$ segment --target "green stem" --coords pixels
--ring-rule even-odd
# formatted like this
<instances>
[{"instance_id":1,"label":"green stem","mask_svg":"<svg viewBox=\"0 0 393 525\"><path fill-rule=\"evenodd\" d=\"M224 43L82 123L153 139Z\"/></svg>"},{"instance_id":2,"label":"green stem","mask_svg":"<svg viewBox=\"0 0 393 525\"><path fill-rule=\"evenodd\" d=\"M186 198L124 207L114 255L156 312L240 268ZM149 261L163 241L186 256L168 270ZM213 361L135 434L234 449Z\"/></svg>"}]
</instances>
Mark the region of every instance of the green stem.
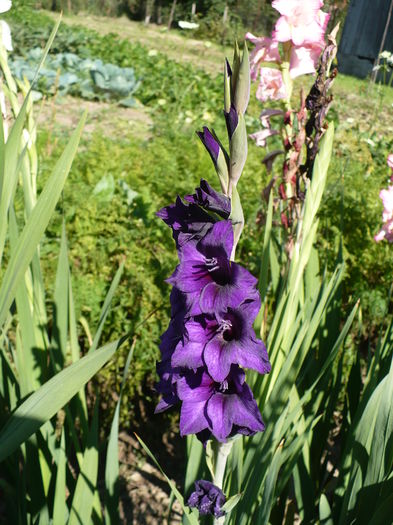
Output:
<instances>
[{"instance_id":1,"label":"green stem","mask_svg":"<svg viewBox=\"0 0 393 525\"><path fill-rule=\"evenodd\" d=\"M225 443L218 443L217 448L216 454L215 469L214 475L213 482L218 488L222 489L223 485L225 470L228 457L232 448L233 442L229 441ZM225 516L214 519L214 525L222 525L225 521Z\"/></svg>"}]
</instances>

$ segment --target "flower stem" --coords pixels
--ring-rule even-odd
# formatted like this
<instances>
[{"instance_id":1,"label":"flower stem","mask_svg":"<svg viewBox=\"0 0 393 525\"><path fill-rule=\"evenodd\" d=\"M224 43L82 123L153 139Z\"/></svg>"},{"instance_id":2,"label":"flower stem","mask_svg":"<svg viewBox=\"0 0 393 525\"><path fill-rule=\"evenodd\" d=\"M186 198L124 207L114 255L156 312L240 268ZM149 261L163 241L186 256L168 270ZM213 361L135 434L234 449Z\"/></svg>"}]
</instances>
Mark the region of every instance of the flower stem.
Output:
<instances>
[{"instance_id":1,"label":"flower stem","mask_svg":"<svg viewBox=\"0 0 393 525\"><path fill-rule=\"evenodd\" d=\"M218 443L217 445L216 456L214 477L213 481L215 485L221 489L223 488L223 484L226 465L228 457L232 448L233 442L229 441L225 443ZM225 520L225 516L214 519L214 525L220 525L224 524Z\"/></svg>"}]
</instances>

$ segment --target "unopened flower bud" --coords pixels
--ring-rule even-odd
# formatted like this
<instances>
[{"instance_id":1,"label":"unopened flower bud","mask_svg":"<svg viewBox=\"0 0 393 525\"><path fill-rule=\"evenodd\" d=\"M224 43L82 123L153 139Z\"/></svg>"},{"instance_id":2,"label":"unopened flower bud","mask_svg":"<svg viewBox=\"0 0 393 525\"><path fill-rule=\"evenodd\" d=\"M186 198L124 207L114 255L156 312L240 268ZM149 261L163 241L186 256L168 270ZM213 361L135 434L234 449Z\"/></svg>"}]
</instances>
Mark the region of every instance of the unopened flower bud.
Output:
<instances>
[{"instance_id":1,"label":"unopened flower bud","mask_svg":"<svg viewBox=\"0 0 393 525\"><path fill-rule=\"evenodd\" d=\"M213 135L207 127L204 127L202 132L196 132L210 155L219 178L222 191L226 194L228 187L228 180L229 176L227 159L227 155L217 138Z\"/></svg>"},{"instance_id":2,"label":"unopened flower bud","mask_svg":"<svg viewBox=\"0 0 393 525\"><path fill-rule=\"evenodd\" d=\"M249 55L246 42L244 44L243 54L238 73L236 83L236 88L234 92L233 102L236 109L238 113L244 114L247 108L249 100L250 92L250 70Z\"/></svg>"},{"instance_id":3,"label":"unopened flower bud","mask_svg":"<svg viewBox=\"0 0 393 525\"><path fill-rule=\"evenodd\" d=\"M247 135L245 122L243 114L238 114L238 124L232 135L230 142L230 169L229 176L231 185L236 186L244 167L247 157L248 148L247 141Z\"/></svg>"}]
</instances>

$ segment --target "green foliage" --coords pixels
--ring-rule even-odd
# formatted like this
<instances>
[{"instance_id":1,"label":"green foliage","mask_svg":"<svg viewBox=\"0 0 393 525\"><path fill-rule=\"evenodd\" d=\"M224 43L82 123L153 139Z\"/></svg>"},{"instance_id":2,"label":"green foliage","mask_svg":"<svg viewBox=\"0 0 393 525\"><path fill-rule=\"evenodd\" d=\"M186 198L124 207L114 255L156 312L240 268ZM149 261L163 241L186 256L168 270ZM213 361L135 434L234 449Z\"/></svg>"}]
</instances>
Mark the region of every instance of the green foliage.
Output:
<instances>
[{"instance_id":1,"label":"green foliage","mask_svg":"<svg viewBox=\"0 0 393 525\"><path fill-rule=\"evenodd\" d=\"M193 118L201 119L204 114L220 107L221 84L218 77L213 78L201 69L197 69L189 64L180 64L157 52L151 52L145 46L122 39L114 34L102 36L93 31L76 26L70 28L62 23L52 50L52 54L73 53L82 59L101 60L105 63L113 64L121 68L132 68L137 79L142 82L133 95L143 104L153 107L163 113L172 114L174 105L183 112L183 119L187 118L186 112L191 112ZM30 49L39 46L41 42L45 42L54 22L44 14L22 8L13 12L10 22L13 29L15 53L24 57Z\"/></svg>"},{"instance_id":2,"label":"green foliage","mask_svg":"<svg viewBox=\"0 0 393 525\"><path fill-rule=\"evenodd\" d=\"M45 67L40 70L37 82L38 86L35 91L36 96L44 94L53 94L57 92L62 95L69 93L83 98L95 100L105 100L116 99L120 105L131 107L135 105L135 101L131 95L139 88L139 82L137 82L132 68L120 68L112 64L105 64L100 60L82 59L73 53L60 53L48 57ZM28 51L25 58L15 57L10 62L10 68L15 77L20 80L26 79L32 83L42 52L40 48L35 48Z\"/></svg>"},{"instance_id":3,"label":"green foliage","mask_svg":"<svg viewBox=\"0 0 393 525\"><path fill-rule=\"evenodd\" d=\"M154 128L146 141L127 132L112 139L95 134L82 145L84 149L73 169L64 194L63 207L69 233L76 244L71 247L74 285L78 291L76 299L78 316L84 316L93 326L99 319L99 308L95 298L102 297L117 265L129 251L134 255L132 263L126 259L124 276L120 284L121 293L104 331L106 337L119 335L149 316L147 323L140 328L136 349L135 380L127 385L120 417L124 423L129 416L130 402L138 392L142 396L141 381L152 385L159 335L166 326L168 287L161 281L171 273L175 260L171 237L154 215L156 209L174 200L176 193L185 194L203 177L215 180L206 155L193 132L203 124L212 125L222 138L225 130L217 118L221 107L221 80L210 76L191 64L182 65L139 44L123 40L114 34L103 36L80 27L68 27L63 24L53 48L54 53L75 53L83 59L97 59L124 67L132 67L142 84L134 96L152 110ZM333 270L341 239L346 263L342 288L344 307L361 297L362 341L372 345L377 333L377 324L385 318L386 294L392 279L389 246L385 243L375 244L372 239L380 224L382 207L377 194L387 179L386 155L393 147L387 136L381 138L347 123L344 114L352 108L352 98L340 103L343 89L337 99L334 120L338 126L337 153L333 158L320 214L321 224L317 243L329 270ZM261 152L250 143L248 160L239 185L246 222L238 253L255 275L260 274L261 229L260 214L265 208L260 191L268 182L267 175L260 166ZM27 49L43 42L53 22L44 14L21 7L10 13L18 54L26 55ZM61 212L52 223L43 249L47 257L45 264L49 284L55 265L53 254L57 248L62 216ZM46 173L54 162L46 155L46 145L54 138L46 131L39 134L40 161ZM363 84L344 77L342 81L346 94L364 89ZM260 110L251 95L250 114L257 116ZM110 390L116 380L106 378L106 372L101 382ZM247 124L255 123L257 119L249 116ZM126 356L121 354L120 363L124 362Z\"/></svg>"},{"instance_id":4,"label":"green foliage","mask_svg":"<svg viewBox=\"0 0 393 525\"><path fill-rule=\"evenodd\" d=\"M382 212L382 204L378 196L380 189L387 186L389 170L386 164L387 155L393 148L393 140L388 137L380 137L361 130L357 124L349 127L344 121L340 123L337 144L337 155L333 158L331 174L321 212L322 229L319 244L326 256L330 269L334 263L334 254L341 241L347 266L344 282L343 295L346 301L352 297L361 299L364 333L365 339L372 340L375 336L376 327L384 322L387 305L387 293L393 279L391 263L391 250L387 243L375 243L373 238L381 224Z\"/></svg>"},{"instance_id":5,"label":"green foliage","mask_svg":"<svg viewBox=\"0 0 393 525\"><path fill-rule=\"evenodd\" d=\"M64 226L62 232L51 308L47 308L45 287L42 275L40 243L62 192L77 148L85 121L84 115L51 169L41 190L37 193L37 154L35 140L36 127L32 112L31 89L26 88L25 99L21 107L15 82L10 72L4 50L0 45L0 68L5 80L4 90L12 112L5 121L0 121L0 214L2 218L0 252L4 256L0 263L0 415L0 443L1 487L6 495L1 518L8 523L71 523L89 522L93 514L96 522L104 523L97 486L100 435L98 423L99 404L90 399L89 406L95 405L90 429L85 386L92 377L113 355L128 337L97 348L113 295L122 269L118 273L105 299L89 354L83 357L79 344L68 258L67 241ZM116 444L111 442L109 472L117 455ZM56 26L39 63L41 67L57 28ZM116 417L112 426L115 436L118 421ZM124 374L124 381L128 370L130 354ZM10 131L7 123L13 119Z\"/></svg>"}]
</instances>

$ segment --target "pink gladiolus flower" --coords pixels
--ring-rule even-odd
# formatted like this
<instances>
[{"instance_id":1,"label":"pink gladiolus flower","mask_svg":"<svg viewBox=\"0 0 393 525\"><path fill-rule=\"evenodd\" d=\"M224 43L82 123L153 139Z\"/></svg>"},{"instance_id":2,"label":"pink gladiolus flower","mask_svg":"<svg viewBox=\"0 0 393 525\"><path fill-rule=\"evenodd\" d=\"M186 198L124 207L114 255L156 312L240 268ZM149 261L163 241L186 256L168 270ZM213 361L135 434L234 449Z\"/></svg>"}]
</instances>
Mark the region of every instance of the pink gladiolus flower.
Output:
<instances>
[{"instance_id":1,"label":"pink gladiolus flower","mask_svg":"<svg viewBox=\"0 0 393 525\"><path fill-rule=\"evenodd\" d=\"M246 39L252 42L255 46L250 55L250 66L251 79L255 81L257 78L259 68L263 62L273 62L280 63L281 59L278 48L278 42L271 39L267 37L255 37L252 33L248 32L245 36Z\"/></svg>"},{"instance_id":2,"label":"pink gladiolus flower","mask_svg":"<svg viewBox=\"0 0 393 525\"><path fill-rule=\"evenodd\" d=\"M286 98L287 95L285 86L283 82L282 75L280 71L276 69L268 68L260 68L260 82L256 94L256 98L261 101L264 102L268 100L277 100L281 99Z\"/></svg>"},{"instance_id":3,"label":"pink gladiolus flower","mask_svg":"<svg viewBox=\"0 0 393 525\"><path fill-rule=\"evenodd\" d=\"M385 238L389 243L393 242L393 186L388 186L388 190L382 189L379 195L382 201L384 208L382 216L383 222L384 223L379 233L374 236L374 241L378 242Z\"/></svg>"},{"instance_id":4,"label":"pink gladiolus flower","mask_svg":"<svg viewBox=\"0 0 393 525\"><path fill-rule=\"evenodd\" d=\"M266 139L271 136L279 134L278 130L268 129L264 129L252 134L249 135L251 139L255 140L256 147L257 146L262 147L266 147Z\"/></svg>"},{"instance_id":5,"label":"pink gladiolus flower","mask_svg":"<svg viewBox=\"0 0 393 525\"><path fill-rule=\"evenodd\" d=\"M271 129L271 125L270 118L274 116L284 116L284 112L282 110L278 109L270 108L266 108L261 112L260 117L261 122L263 127Z\"/></svg>"},{"instance_id":6,"label":"pink gladiolus flower","mask_svg":"<svg viewBox=\"0 0 393 525\"><path fill-rule=\"evenodd\" d=\"M315 43L323 43L324 39L324 35L329 18L329 14L319 11L323 4L323 0L274 0L271 5L282 15L277 21L273 35L273 39L281 42L292 41L294 45L299 46Z\"/></svg>"},{"instance_id":7,"label":"pink gladiolus flower","mask_svg":"<svg viewBox=\"0 0 393 525\"><path fill-rule=\"evenodd\" d=\"M392 169L393 171L393 153L392 153L388 155L387 159L387 163L388 167Z\"/></svg>"},{"instance_id":8,"label":"pink gladiolus flower","mask_svg":"<svg viewBox=\"0 0 393 525\"><path fill-rule=\"evenodd\" d=\"M314 43L306 46L294 46L291 51L290 62L290 75L292 79L293 79L300 75L313 73L316 71L316 67L318 63L319 57L323 48L323 44L318 43Z\"/></svg>"}]
</instances>

